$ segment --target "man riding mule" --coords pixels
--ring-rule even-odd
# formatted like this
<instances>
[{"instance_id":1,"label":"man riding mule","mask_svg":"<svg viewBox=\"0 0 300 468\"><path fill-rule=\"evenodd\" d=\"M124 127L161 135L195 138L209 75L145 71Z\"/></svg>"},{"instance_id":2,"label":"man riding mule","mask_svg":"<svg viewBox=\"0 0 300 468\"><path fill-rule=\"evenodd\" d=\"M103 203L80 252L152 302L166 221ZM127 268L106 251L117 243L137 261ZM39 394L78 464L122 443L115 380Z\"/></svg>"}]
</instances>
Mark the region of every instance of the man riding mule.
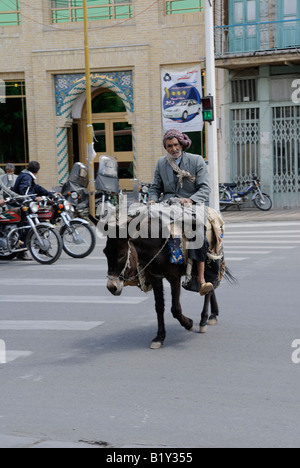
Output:
<instances>
[{"instance_id":1,"label":"man riding mule","mask_svg":"<svg viewBox=\"0 0 300 468\"><path fill-rule=\"evenodd\" d=\"M218 314L218 307L214 290L219 284L225 272L225 266L222 248L222 238L223 220L215 213L206 208L204 204L208 197L210 190L208 184L207 170L203 158L184 152L182 147L186 148L191 144L186 136L176 132L177 137L172 133L167 133L164 140L166 148L171 151L166 158L160 158L155 174L154 185L151 192L151 199L149 208L139 206L136 214L115 223L116 230L114 235L109 235L104 252L108 262L108 281L107 286L112 295L121 295L124 285L138 286L145 292L153 289L158 322L158 333L151 345L151 349L158 349L163 345L166 334L164 320L165 301L164 297L163 278L167 279L171 286L172 300L171 312L184 328L189 331L193 330L193 321L183 315L180 302L181 288L181 279L186 273L189 279L194 278L196 283L196 291L205 296L205 304L201 315L200 332L205 334L208 324L215 324ZM162 235L163 226L160 218L158 223L161 229L158 236L152 236L153 219L151 213L155 208L162 192L163 200L174 201L182 205L181 212L193 211L193 202L203 208L203 212L208 213L208 219L200 223L203 242L196 248L189 249L188 258L185 262L171 263L170 258L170 234ZM144 230L145 236L138 235L130 228L131 224ZM186 281L184 287L189 290L195 290ZM102 230L109 231L108 224L103 223ZM173 171L173 162L182 164ZM210 244L203 232L208 229ZM208 311L210 303L212 310L210 321ZM139 216L139 211L146 209L144 216ZM170 155L174 156L171 165L168 161Z\"/></svg>"},{"instance_id":2,"label":"man riding mule","mask_svg":"<svg viewBox=\"0 0 300 468\"><path fill-rule=\"evenodd\" d=\"M208 201L210 192L208 172L206 164L201 156L185 152L190 148L192 143L188 136L176 130L170 130L164 134L163 145L167 151L167 155L161 158L158 162L155 172L154 179L150 192L150 204L158 203L163 193L163 197L161 201L165 201L171 198L178 198L183 206L187 206L193 204L204 204ZM189 257L197 262L198 268L198 279L200 295L204 296L213 290L213 285L205 281L205 262L209 245L206 237L202 247L198 249L189 249Z\"/></svg>"}]
</instances>

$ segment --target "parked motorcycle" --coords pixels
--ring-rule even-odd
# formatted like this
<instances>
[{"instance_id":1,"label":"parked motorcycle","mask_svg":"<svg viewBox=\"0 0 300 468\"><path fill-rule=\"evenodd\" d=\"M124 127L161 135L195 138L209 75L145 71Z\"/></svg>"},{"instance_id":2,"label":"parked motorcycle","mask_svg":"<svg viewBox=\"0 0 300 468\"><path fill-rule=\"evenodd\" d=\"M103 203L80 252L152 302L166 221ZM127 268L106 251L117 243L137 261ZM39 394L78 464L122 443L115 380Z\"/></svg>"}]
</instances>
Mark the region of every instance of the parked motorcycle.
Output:
<instances>
[{"instance_id":1,"label":"parked motorcycle","mask_svg":"<svg viewBox=\"0 0 300 468\"><path fill-rule=\"evenodd\" d=\"M94 251L96 244L96 237L93 230L87 221L79 218L72 219L71 212L71 204L63 198L60 194L56 194L53 199L46 197L42 197L43 201L37 214L39 221L43 221L48 220L51 224L63 223L60 232L63 244L63 248L66 254L74 258L84 258L90 255Z\"/></svg>"},{"instance_id":2,"label":"parked motorcycle","mask_svg":"<svg viewBox=\"0 0 300 468\"><path fill-rule=\"evenodd\" d=\"M75 217L88 218L89 214L89 195L88 186L89 182L88 177L88 167L80 162L74 164L67 181L63 186L61 192L64 198L70 203L74 210Z\"/></svg>"},{"instance_id":3,"label":"parked motorcycle","mask_svg":"<svg viewBox=\"0 0 300 468\"><path fill-rule=\"evenodd\" d=\"M17 208L5 209L1 209L0 214L0 260L9 260L15 258L20 253L29 250L33 258L40 264L53 264L58 260L62 252L62 241L60 235L51 224L46 223L36 224L37 214L39 208L38 204L26 196L18 196L5 200L9 204L19 205ZM26 242L26 248L24 244L24 239L27 231Z\"/></svg>"},{"instance_id":4,"label":"parked motorcycle","mask_svg":"<svg viewBox=\"0 0 300 468\"><path fill-rule=\"evenodd\" d=\"M240 210L242 206L247 203L250 199L250 194L252 194L251 198L257 208L263 211L269 211L272 207L272 201L269 195L262 192L260 185L260 179L253 175L251 180L246 182L248 185L246 189L242 191L235 191L237 184L233 183L225 183L219 185L220 205L220 211L225 211L231 206L236 206Z\"/></svg>"},{"instance_id":5,"label":"parked motorcycle","mask_svg":"<svg viewBox=\"0 0 300 468\"><path fill-rule=\"evenodd\" d=\"M96 192L95 199L96 214L98 218L104 215L107 206L117 206L119 202L119 188L118 167L117 162L114 158L104 155L99 157L99 167L95 183ZM89 210L88 171L88 167L81 163L75 163L73 167L68 180L62 188L62 194L74 209L75 215L76 217L85 218L89 218Z\"/></svg>"},{"instance_id":6,"label":"parked motorcycle","mask_svg":"<svg viewBox=\"0 0 300 468\"><path fill-rule=\"evenodd\" d=\"M105 213L108 207L116 207L119 202L119 189L118 166L117 161L113 158L106 155L102 155L99 159L99 166L97 175L95 183L96 191L96 214L98 218L104 216Z\"/></svg>"}]
</instances>

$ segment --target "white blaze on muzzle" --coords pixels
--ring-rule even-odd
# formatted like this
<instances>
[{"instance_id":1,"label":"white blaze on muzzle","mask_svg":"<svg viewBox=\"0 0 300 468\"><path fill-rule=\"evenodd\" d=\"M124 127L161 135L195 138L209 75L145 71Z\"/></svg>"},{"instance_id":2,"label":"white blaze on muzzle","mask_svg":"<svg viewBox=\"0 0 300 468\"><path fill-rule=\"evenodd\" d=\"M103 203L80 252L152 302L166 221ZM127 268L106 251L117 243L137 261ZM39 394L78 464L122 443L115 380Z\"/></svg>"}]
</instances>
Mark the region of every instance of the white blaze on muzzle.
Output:
<instances>
[{"instance_id":1,"label":"white blaze on muzzle","mask_svg":"<svg viewBox=\"0 0 300 468\"><path fill-rule=\"evenodd\" d=\"M107 288L112 294L116 296L120 296L122 292L124 285L124 281L121 280L117 277L109 277L108 280L107 284Z\"/></svg>"}]
</instances>

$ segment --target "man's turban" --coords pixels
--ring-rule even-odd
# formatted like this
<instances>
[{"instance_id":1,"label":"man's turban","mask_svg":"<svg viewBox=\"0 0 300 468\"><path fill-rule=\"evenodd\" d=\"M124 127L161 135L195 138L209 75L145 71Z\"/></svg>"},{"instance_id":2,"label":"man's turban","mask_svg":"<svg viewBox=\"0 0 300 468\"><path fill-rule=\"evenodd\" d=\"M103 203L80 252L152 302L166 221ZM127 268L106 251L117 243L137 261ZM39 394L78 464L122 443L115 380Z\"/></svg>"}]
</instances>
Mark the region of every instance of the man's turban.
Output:
<instances>
[{"instance_id":1,"label":"man's turban","mask_svg":"<svg viewBox=\"0 0 300 468\"><path fill-rule=\"evenodd\" d=\"M177 130L173 129L172 129L170 130L169 130L165 133L163 141L164 146L166 149L166 144L167 140L170 140L174 138L177 138L179 142L182 146L184 150L190 149L192 142L189 137L185 134Z\"/></svg>"}]
</instances>

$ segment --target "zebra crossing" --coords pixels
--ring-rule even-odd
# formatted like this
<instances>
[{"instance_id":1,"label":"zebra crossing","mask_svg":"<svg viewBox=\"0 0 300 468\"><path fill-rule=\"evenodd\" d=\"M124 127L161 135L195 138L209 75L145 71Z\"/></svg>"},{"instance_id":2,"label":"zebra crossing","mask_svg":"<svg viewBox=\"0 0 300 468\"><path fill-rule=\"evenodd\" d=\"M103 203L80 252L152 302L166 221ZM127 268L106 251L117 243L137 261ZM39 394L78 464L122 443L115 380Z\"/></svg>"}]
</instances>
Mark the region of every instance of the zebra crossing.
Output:
<instances>
[{"instance_id":1,"label":"zebra crossing","mask_svg":"<svg viewBox=\"0 0 300 468\"><path fill-rule=\"evenodd\" d=\"M5 363L11 363L26 358L31 358L41 351L36 349L35 342L44 333L57 334L63 332L69 334L75 333L86 334L105 326L107 318L103 318L101 312L115 309L127 311L145 307L152 296L145 295L136 288L127 288L121 297L114 297L106 289L106 260L102 253L105 241L98 241L98 245L92 256L82 260L75 260L64 256L54 265L47 267L35 263L9 262L2 262L0 266L0 311L0 342L6 346ZM227 264L241 265L245 262L257 262L270 255L281 257L286 253L292 251L300 251L300 222L260 222L258 223L226 223L224 246ZM15 333L22 333L22 343L31 343L28 347L16 344ZM94 311L82 318L81 309ZM24 339L30 333L30 340ZM13 340L15 348L10 344ZM5 360L1 357L0 364Z\"/></svg>"},{"instance_id":2,"label":"zebra crossing","mask_svg":"<svg viewBox=\"0 0 300 468\"><path fill-rule=\"evenodd\" d=\"M235 223L227 224L224 239L224 247L227 262L241 262L255 258L272 254L276 255L280 252L295 250L300 247L300 222L261 222L257 223Z\"/></svg>"},{"instance_id":3,"label":"zebra crossing","mask_svg":"<svg viewBox=\"0 0 300 468\"><path fill-rule=\"evenodd\" d=\"M101 312L113 308L125 307L134 308L148 300L147 296L133 288L120 297L114 297L106 289L107 278L106 280L107 263L102 251L104 246L103 241L98 241L97 246L92 256L81 260L75 260L63 255L57 263L48 267L32 262L25 263L16 261L12 262L0 262L0 282L1 286L0 295L0 342L5 345L5 358L0 356L0 365L11 363L22 358L30 358L36 353L35 344L43 333L58 333L63 332L84 334L104 326L107 322L101 319ZM15 332L22 332L22 342L26 341L26 334L30 335L30 347L23 349L12 349L10 342ZM81 309L94 312L87 313L90 317L83 320L77 319ZM63 312L57 317L58 310Z\"/></svg>"}]
</instances>

